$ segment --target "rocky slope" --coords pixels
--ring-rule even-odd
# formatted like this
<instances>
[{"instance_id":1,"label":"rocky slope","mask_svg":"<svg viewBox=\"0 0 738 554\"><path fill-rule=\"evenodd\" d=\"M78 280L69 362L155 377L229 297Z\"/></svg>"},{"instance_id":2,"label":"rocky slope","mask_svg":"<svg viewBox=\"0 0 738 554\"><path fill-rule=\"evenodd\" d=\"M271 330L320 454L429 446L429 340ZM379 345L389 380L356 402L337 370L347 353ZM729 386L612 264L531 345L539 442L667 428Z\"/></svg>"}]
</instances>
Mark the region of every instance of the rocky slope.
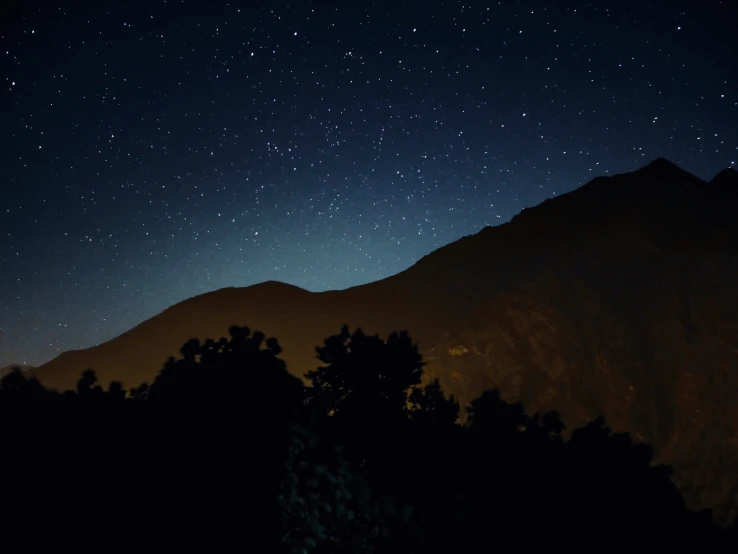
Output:
<instances>
[{"instance_id":1,"label":"rocky slope","mask_svg":"<svg viewBox=\"0 0 738 554\"><path fill-rule=\"evenodd\" d=\"M674 464L676 481L693 507L713 507L719 521L734 520L738 506L738 387L738 220L738 173L727 169L707 183L660 158L633 173L597 178L574 191L525 210L507 224L484 230L431 253L407 270L388 279L342 291L314 293L274 281L251 287L224 289L184 301L109 342L87 350L68 352L33 371L45 384L70 389L84 368L94 368L104 383L116 378L128 386L151 380L166 359L189 338L223 337L231 324L245 324L279 338L288 366L298 376L315 366L314 346L345 324L383 335L394 329L408 329L426 357L428 377L439 377L445 389L466 403L486 388L497 387L508 400L522 400L529 411L557 408L571 428L603 413L611 426L653 444L658 459Z\"/></svg>"}]
</instances>

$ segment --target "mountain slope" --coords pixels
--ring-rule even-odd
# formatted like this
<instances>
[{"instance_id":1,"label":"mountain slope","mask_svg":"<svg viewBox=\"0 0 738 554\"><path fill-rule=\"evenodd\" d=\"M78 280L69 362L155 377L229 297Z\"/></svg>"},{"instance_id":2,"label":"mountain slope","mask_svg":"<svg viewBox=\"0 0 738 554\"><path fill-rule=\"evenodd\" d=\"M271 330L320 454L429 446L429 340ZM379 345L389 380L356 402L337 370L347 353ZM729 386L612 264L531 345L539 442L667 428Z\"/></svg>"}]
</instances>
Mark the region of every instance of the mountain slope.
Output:
<instances>
[{"instance_id":1,"label":"mountain slope","mask_svg":"<svg viewBox=\"0 0 738 554\"><path fill-rule=\"evenodd\" d=\"M299 376L316 365L314 347L345 323L384 335L395 329L408 329L428 361L427 376L438 376L445 389L466 403L486 388L497 387L507 399L522 400L529 411L557 408L571 428L603 413L611 426L653 444L659 458L674 465L677 481L691 505L715 507L718 519L733 519L738 502L738 375L738 251L738 225L736 221L738 173L727 169L707 183L661 158L632 173L597 178L574 191L525 210L508 223L483 230L433 252L402 273L384 280L341 291L313 293L274 281L245 288L224 289L183 301L109 342L87 350L66 353L33 372L46 384L69 389L84 368L93 367L104 383L116 378L128 386L151 380L166 359L189 338L223 337L231 324L245 324L280 339L289 368Z\"/></svg>"}]
</instances>

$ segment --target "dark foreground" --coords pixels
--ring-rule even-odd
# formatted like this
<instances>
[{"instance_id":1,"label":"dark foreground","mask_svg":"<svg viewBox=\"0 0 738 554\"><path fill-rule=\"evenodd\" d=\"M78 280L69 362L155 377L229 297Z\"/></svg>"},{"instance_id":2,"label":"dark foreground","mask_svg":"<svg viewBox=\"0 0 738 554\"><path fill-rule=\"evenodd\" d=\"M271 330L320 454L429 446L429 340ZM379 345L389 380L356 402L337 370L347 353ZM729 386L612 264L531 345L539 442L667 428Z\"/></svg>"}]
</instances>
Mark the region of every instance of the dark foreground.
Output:
<instances>
[{"instance_id":1,"label":"dark foreground","mask_svg":"<svg viewBox=\"0 0 738 554\"><path fill-rule=\"evenodd\" d=\"M55 393L17 372L4 377L0 391L0 416L3 426L2 543L9 551L50 548L100 552L164 550L345 553L486 552L538 546L590 552L625 546L640 548L725 548L738 546L735 530L714 527L710 513L687 511L666 466L652 466L649 446L633 444L627 435L613 434L600 419L562 439L565 428L557 413L527 415L519 404L506 404L494 390L486 392L469 406L461 424L459 405L435 384L421 385L423 362L409 336L395 333L386 340L345 329L318 348L319 367L306 376L312 385L306 387L286 370L277 341L235 326L229 339L184 344L181 359L170 358L152 385L127 391L114 384L107 392L96 386L94 372L85 371L75 391Z\"/></svg>"}]
</instances>

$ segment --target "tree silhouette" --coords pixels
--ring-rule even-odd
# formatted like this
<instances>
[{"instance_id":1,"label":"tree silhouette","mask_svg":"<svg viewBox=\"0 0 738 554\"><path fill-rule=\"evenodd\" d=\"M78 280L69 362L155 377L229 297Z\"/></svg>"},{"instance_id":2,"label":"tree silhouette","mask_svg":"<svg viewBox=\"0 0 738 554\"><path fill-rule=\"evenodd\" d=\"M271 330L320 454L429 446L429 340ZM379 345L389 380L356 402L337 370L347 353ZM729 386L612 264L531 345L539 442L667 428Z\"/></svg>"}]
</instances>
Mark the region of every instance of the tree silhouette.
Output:
<instances>
[{"instance_id":1,"label":"tree silhouette","mask_svg":"<svg viewBox=\"0 0 738 554\"><path fill-rule=\"evenodd\" d=\"M574 431L567 445L567 460L569 468L578 477L579 485L573 490L583 504L607 498L607 502L603 504L602 519L588 522L592 528L606 520L609 524L625 521L633 528L648 530L669 529L685 511L683 500L671 479L672 470L669 466L652 464L652 449L649 445L634 443L627 433L615 433L605 425L604 417L599 417L585 426ZM583 513L581 517L586 518L589 514Z\"/></svg>"},{"instance_id":2,"label":"tree silhouette","mask_svg":"<svg viewBox=\"0 0 738 554\"><path fill-rule=\"evenodd\" d=\"M47 400L50 394L40 383L36 378L30 378L22 372L21 367L15 367L0 379L0 400L6 405L10 402L29 402Z\"/></svg>"},{"instance_id":3,"label":"tree silhouette","mask_svg":"<svg viewBox=\"0 0 738 554\"><path fill-rule=\"evenodd\" d=\"M505 402L496 390L485 391L468 406L466 425L458 425L459 404L445 396L437 379L421 387L423 361L407 333L392 333L386 341L345 327L316 350L322 366L308 373L311 388L287 372L277 340L235 325L227 338L186 341L178 358L170 357L153 383L126 390L116 381L103 390L92 370L84 371L74 390L57 393L17 370L0 380L0 420L3 424L3 504L0 508L7 542L21 536L34 548L60 547L60 540L82 524L86 531L74 535L77 547L104 548L113 541L134 549L143 529L150 547L220 550L259 544L269 551L296 553L413 553L493 550L501 545L609 548L627 540L682 547L691 539L708 551L736 542L736 529L719 533L708 511L697 513L687 510L666 466L653 464L651 448L607 427L601 417L564 438L565 425L556 411L528 415L521 404ZM132 535L120 535L121 528L134 530ZM43 524L43 536L31 526Z\"/></svg>"},{"instance_id":4,"label":"tree silhouette","mask_svg":"<svg viewBox=\"0 0 738 554\"><path fill-rule=\"evenodd\" d=\"M327 413L357 421L370 415L373 420L393 420L406 415L411 387L420 384L424 362L417 349L406 332L392 332L385 343L378 335L366 335L358 328L352 335L345 324L340 333L325 339L324 344L316 348L318 358L324 365L307 372L306 377L312 384L311 401Z\"/></svg>"},{"instance_id":5,"label":"tree silhouette","mask_svg":"<svg viewBox=\"0 0 738 554\"><path fill-rule=\"evenodd\" d=\"M198 339L191 339L181 347L182 358L178 360L170 357L153 383L145 390L135 390L136 395L145 394L153 402L182 403L210 410L238 410L253 413L269 413L278 418L297 409L302 403L304 388L300 380L288 373L284 361L277 357L282 350L275 338L266 339L264 334L258 331L251 332L248 327L231 326L229 330L230 340L221 337L217 342L209 338L202 345Z\"/></svg>"},{"instance_id":6,"label":"tree silhouette","mask_svg":"<svg viewBox=\"0 0 738 554\"><path fill-rule=\"evenodd\" d=\"M459 415L459 404L455 399L453 395L447 398L442 390L438 378L423 388L417 387L413 387L408 400L412 403L411 418L415 422L434 427L447 427L456 423Z\"/></svg>"},{"instance_id":7,"label":"tree silhouette","mask_svg":"<svg viewBox=\"0 0 738 554\"><path fill-rule=\"evenodd\" d=\"M517 436L525 430L530 423L530 419L525 413L523 406L518 403L509 404L503 400L497 390L488 390L483 392L481 396L474 400L467 409L468 414L467 427L472 434L481 434L496 439L506 439Z\"/></svg>"}]
</instances>

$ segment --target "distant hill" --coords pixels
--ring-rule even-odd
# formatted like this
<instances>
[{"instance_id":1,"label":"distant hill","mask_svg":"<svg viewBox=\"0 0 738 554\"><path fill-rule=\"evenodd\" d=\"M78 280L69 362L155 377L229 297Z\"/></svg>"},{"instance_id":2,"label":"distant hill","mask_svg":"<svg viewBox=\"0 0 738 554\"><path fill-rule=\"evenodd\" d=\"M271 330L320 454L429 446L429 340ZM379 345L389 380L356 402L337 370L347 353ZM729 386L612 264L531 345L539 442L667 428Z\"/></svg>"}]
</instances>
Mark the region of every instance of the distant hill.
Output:
<instances>
[{"instance_id":1,"label":"distant hill","mask_svg":"<svg viewBox=\"0 0 738 554\"><path fill-rule=\"evenodd\" d=\"M395 329L407 329L426 357L428 377L438 377L446 390L466 402L487 388L498 387L505 398L522 401L530 412L557 409L571 429L602 413L615 430L629 430L636 438L653 444L659 460L674 464L676 479L690 506L715 508L717 519L734 520L738 504L738 333L738 172L726 169L708 183L661 158L632 173L596 178L576 190L524 210L505 225L486 228L429 254L409 269L387 279L341 291L314 293L283 283L269 282L245 288L227 288L183 301L108 342L90 349L68 352L33 371L46 385L71 389L84 368L94 368L104 384L115 378L130 386L151 381L169 355L175 355L187 339L225 336L231 324L246 324L280 340L289 369L298 376L316 366L314 347L345 324L383 335Z\"/></svg>"}]
</instances>

